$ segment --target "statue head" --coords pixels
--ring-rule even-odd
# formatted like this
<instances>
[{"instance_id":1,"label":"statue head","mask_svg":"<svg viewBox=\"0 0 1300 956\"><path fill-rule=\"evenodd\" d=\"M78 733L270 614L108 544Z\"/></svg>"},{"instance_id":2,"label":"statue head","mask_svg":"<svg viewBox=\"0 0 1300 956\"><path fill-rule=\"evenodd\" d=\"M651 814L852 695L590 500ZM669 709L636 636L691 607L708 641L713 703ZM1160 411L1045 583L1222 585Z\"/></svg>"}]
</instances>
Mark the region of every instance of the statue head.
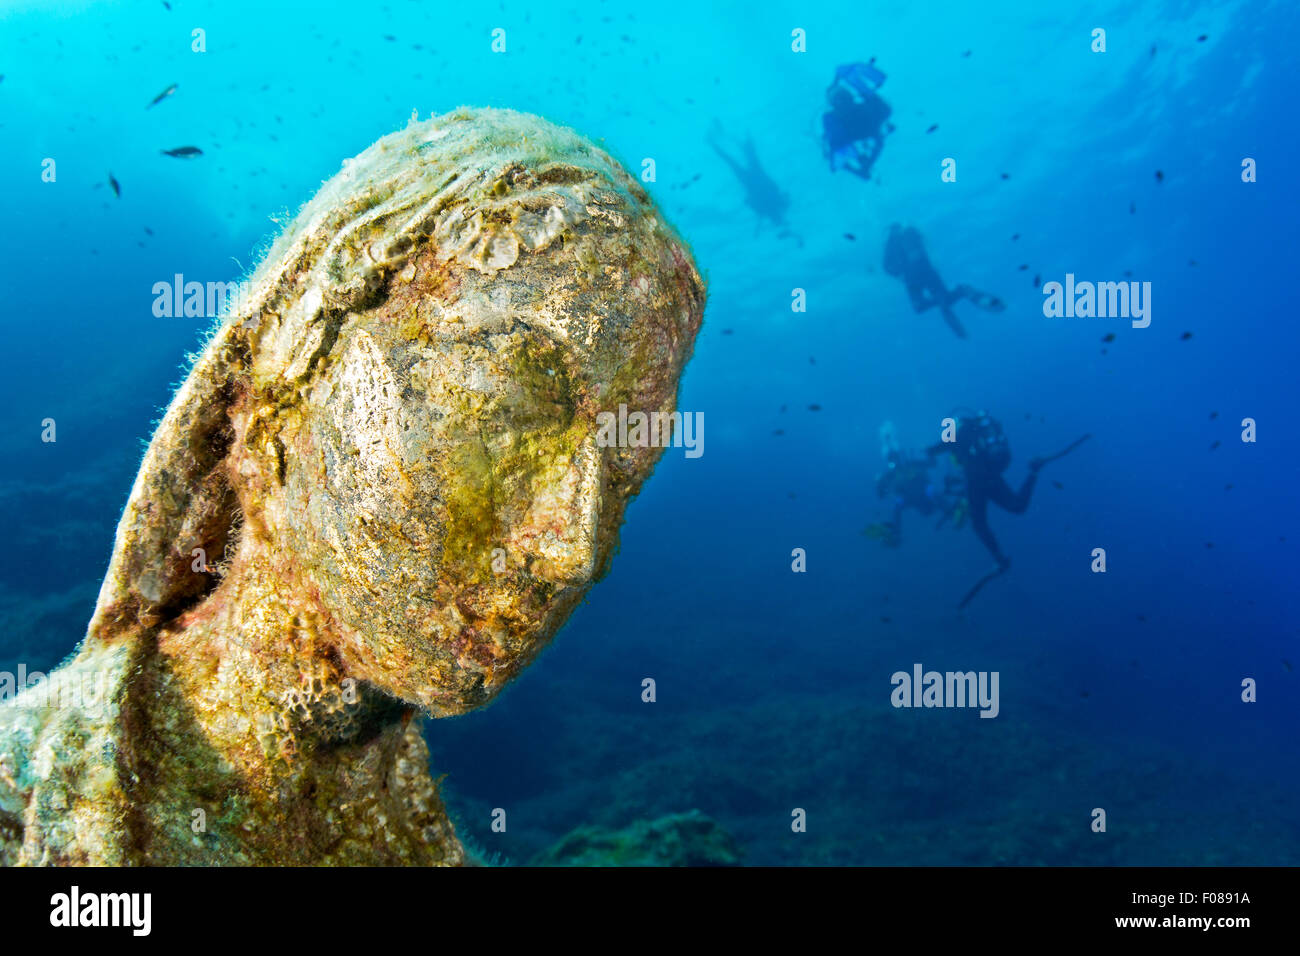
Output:
<instances>
[{"instance_id":1,"label":"statue head","mask_svg":"<svg viewBox=\"0 0 1300 956\"><path fill-rule=\"evenodd\" d=\"M705 289L688 252L639 184L604 152L569 130L512 111L464 110L407 126L346 163L280 236L193 366L152 441L121 524L88 639L108 641L127 631L168 626L238 597L239 582L258 581L293 604L294 625L324 635L345 673L437 715L458 713L487 700L536 655L610 563L626 506L649 475L662 449L599 446L596 415L619 407L668 413L675 409L678 382L702 319ZM198 572L197 550L214 566Z\"/></svg>"}]
</instances>

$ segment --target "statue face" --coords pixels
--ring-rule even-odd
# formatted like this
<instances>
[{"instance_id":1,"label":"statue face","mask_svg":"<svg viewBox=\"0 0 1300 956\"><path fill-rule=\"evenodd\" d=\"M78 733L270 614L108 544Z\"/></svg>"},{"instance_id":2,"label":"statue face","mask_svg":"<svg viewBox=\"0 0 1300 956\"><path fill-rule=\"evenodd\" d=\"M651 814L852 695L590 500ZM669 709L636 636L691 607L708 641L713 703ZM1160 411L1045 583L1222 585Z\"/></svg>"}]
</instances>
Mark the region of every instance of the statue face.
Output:
<instances>
[{"instance_id":1,"label":"statue face","mask_svg":"<svg viewBox=\"0 0 1300 956\"><path fill-rule=\"evenodd\" d=\"M341 651L353 674L437 715L458 713L484 702L525 666L553 635L612 557L625 506L649 475L662 449L597 447L597 414L623 405L645 411L673 411L681 367L699 321L699 305L680 298L699 284L685 257L671 256L666 274L640 282L645 307L605 316L598 324L579 316L553 313L531 325L519 299L499 294L479 297L470 328L443 315L421 322L423 273L438 267L431 257L421 259L378 308L346 318L308 401L277 432L284 451L283 500L267 502L277 548L305 575L346 637Z\"/></svg>"},{"instance_id":2,"label":"statue face","mask_svg":"<svg viewBox=\"0 0 1300 956\"><path fill-rule=\"evenodd\" d=\"M437 715L461 712L487 700L535 656L610 562L626 503L651 471L661 449L597 447L598 414L618 410L670 413L702 316L705 289L688 253L638 182L593 143L545 120L505 110L460 110L393 132L344 165L286 228L248 282L250 291L210 340L160 423L120 523L117 544L90 629L95 641L170 622L213 620L221 606L274 654L285 623L251 605L270 590L312 647L333 647L348 674ZM234 558L227 578L193 572L194 547Z\"/></svg>"}]
</instances>

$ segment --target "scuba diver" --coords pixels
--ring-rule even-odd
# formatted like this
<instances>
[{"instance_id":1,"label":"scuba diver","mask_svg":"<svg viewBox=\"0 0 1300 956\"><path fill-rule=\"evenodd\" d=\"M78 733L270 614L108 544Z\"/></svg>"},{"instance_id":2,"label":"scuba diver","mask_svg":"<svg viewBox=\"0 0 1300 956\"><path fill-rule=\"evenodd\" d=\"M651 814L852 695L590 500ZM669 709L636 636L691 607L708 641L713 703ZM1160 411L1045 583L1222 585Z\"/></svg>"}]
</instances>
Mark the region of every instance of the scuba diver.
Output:
<instances>
[{"instance_id":1,"label":"scuba diver","mask_svg":"<svg viewBox=\"0 0 1300 956\"><path fill-rule=\"evenodd\" d=\"M763 168L757 154L752 138L747 137L743 146L744 162L739 161L722 148L719 141L722 131L721 124L715 119L708 138L709 144L727 165L740 181L745 193L745 201L760 219L769 219L777 226L780 236L794 235L785 228L785 216L790 203L789 197Z\"/></svg>"},{"instance_id":2,"label":"scuba diver","mask_svg":"<svg viewBox=\"0 0 1300 956\"><path fill-rule=\"evenodd\" d=\"M964 284L949 290L929 260L920 233L913 227L905 228L897 223L891 225L885 248L883 267L888 274L903 279L914 310L918 314L937 305L946 322L958 337L966 338L965 331L951 307L959 300L966 299L985 311L1000 312L1005 308L1004 303L996 297Z\"/></svg>"},{"instance_id":3,"label":"scuba diver","mask_svg":"<svg viewBox=\"0 0 1300 956\"><path fill-rule=\"evenodd\" d=\"M864 531L868 536L880 540L886 547L898 547L901 543L901 516L904 509L910 506L926 517L938 513L937 529L952 519L955 527L961 527L965 517L965 505L961 479L955 475L945 475L940 483L929 475L937 456L929 451L924 458L907 454L899 449L892 422L885 422L880 429L881 452L886 461L886 469L876 478L877 497L889 499L893 509L891 518L869 525Z\"/></svg>"},{"instance_id":4,"label":"scuba diver","mask_svg":"<svg viewBox=\"0 0 1300 956\"><path fill-rule=\"evenodd\" d=\"M1021 514L1027 510L1040 470L1046 464L1071 452L1089 438L1091 434L1085 434L1061 451L1049 456L1030 459L1028 463L1028 474L1018 491L1012 489L1003 476L1011 460L1010 446L1000 423L985 412L960 417L956 425L955 441L939 443L926 450L932 457L950 451L964 473L968 512L973 530L997 562L997 568L979 580L959 604L965 607L987 582L1007 571L1011 561L1001 550L988 524L987 509L990 501L1012 514Z\"/></svg>"},{"instance_id":5,"label":"scuba diver","mask_svg":"<svg viewBox=\"0 0 1300 956\"><path fill-rule=\"evenodd\" d=\"M883 149L884 136L895 128L888 121L892 110L876 92L885 80L885 76L874 64L874 59L869 63L852 63L838 67L833 81L826 91L826 99L830 109L823 114L823 151L829 162L832 173L844 169L866 180L870 178L871 167Z\"/></svg>"}]
</instances>

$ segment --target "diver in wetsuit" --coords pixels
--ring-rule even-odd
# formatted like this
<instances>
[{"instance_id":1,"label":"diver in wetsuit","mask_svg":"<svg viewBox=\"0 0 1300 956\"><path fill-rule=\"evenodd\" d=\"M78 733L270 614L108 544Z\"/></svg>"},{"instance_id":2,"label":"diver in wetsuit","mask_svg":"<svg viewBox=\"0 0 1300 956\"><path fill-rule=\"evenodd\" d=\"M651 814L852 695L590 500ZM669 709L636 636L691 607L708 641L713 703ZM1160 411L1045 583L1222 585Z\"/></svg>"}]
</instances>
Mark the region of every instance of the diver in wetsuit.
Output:
<instances>
[{"instance_id":1,"label":"diver in wetsuit","mask_svg":"<svg viewBox=\"0 0 1300 956\"><path fill-rule=\"evenodd\" d=\"M709 144L738 179L745 193L745 201L761 220L767 218L778 228L780 236L793 235L786 229L785 217L790 204L789 196L763 167L752 138L747 138L743 144L743 161L724 148L722 141L723 133L721 125L715 120L708 137Z\"/></svg>"},{"instance_id":2,"label":"diver in wetsuit","mask_svg":"<svg viewBox=\"0 0 1300 956\"><path fill-rule=\"evenodd\" d=\"M1001 311L1006 307L998 298L963 284L949 290L928 259L920 233L913 227L905 228L896 223L891 225L885 248L883 267L888 274L901 278L904 283L915 312L920 313L937 305L946 322L958 337L966 338L965 331L951 307L959 300L966 299L985 311Z\"/></svg>"},{"instance_id":3,"label":"diver in wetsuit","mask_svg":"<svg viewBox=\"0 0 1300 956\"><path fill-rule=\"evenodd\" d=\"M946 476L941 485L933 481L929 473L934 457L920 461L895 451L888 460L886 469L877 479L876 487L878 497L889 499L893 507L892 518L871 525L866 530L866 535L879 539L887 547L898 547L901 543L901 516L904 509L909 507L926 516L938 513L940 517L935 527L941 527L948 521L955 518L955 526L960 527L962 523L960 480L954 476Z\"/></svg>"},{"instance_id":4,"label":"diver in wetsuit","mask_svg":"<svg viewBox=\"0 0 1300 956\"><path fill-rule=\"evenodd\" d=\"M964 505L961 490L961 479L954 475L946 475L938 482L929 474L937 456L929 450L924 458L907 454L899 449L892 422L885 422L880 429L881 449L887 468L876 478L877 497L889 499L893 509L890 519L873 523L863 533L879 540L887 547L898 547L901 543L901 516L904 509L910 507L927 516L939 513L936 529L952 519L958 528L964 521Z\"/></svg>"},{"instance_id":5,"label":"diver in wetsuit","mask_svg":"<svg viewBox=\"0 0 1300 956\"><path fill-rule=\"evenodd\" d=\"M1003 554L988 524L987 509L990 501L1012 514L1021 514L1027 510L1040 469L1048 459L1034 458L1028 462L1029 473L1018 491L1014 491L1002 476L1011 461L1010 445L1000 424L985 412L959 419L954 443L941 442L926 450L932 456L951 451L964 472L968 513L974 531L997 562L999 571L1005 571L1010 565L1010 559Z\"/></svg>"},{"instance_id":6,"label":"diver in wetsuit","mask_svg":"<svg viewBox=\"0 0 1300 956\"><path fill-rule=\"evenodd\" d=\"M895 128L887 122L892 110L876 92L886 77L872 63L853 63L838 67L834 80L826 92L826 99L830 109L823 114L823 151L833 172L843 169L869 180L871 168L883 149L885 135Z\"/></svg>"}]
</instances>

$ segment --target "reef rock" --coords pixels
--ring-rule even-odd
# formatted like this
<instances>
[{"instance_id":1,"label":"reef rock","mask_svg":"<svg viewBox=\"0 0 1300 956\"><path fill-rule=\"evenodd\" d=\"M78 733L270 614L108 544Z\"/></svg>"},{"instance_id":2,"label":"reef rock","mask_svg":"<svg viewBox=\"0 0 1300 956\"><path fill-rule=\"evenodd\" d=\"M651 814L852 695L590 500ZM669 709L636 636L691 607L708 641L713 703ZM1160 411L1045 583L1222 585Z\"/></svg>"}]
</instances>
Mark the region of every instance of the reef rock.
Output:
<instances>
[{"instance_id":1,"label":"reef rock","mask_svg":"<svg viewBox=\"0 0 1300 956\"><path fill-rule=\"evenodd\" d=\"M616 830L593 826L578 827L552 848L534 859L532 866L735 866L741 863L741 854L733 838L712 819L697 810L646 821L638 821L628 827Z\"/></svg>"},{"instance_id":2,"label":"reef rock","mask_svg":"<svg viewBox=\"0 0 1300 956\"><path fill-rule=\"evenodd\" d=\"M458 864L465 858L429 773L419 714L459 714L486 702L531 661L609 564L626 505L650 473L662 449L599 447L595 416L620 406L669 414L702 317L705 290L688 251L635 179L587 139L535 117L498 110L460 110L390 134L344 165L280 236L198 358L156 430L119 525L113 555L84 644L50 682L0 707L0 862L28 864Z\"/></svg>"}]
</instances>

